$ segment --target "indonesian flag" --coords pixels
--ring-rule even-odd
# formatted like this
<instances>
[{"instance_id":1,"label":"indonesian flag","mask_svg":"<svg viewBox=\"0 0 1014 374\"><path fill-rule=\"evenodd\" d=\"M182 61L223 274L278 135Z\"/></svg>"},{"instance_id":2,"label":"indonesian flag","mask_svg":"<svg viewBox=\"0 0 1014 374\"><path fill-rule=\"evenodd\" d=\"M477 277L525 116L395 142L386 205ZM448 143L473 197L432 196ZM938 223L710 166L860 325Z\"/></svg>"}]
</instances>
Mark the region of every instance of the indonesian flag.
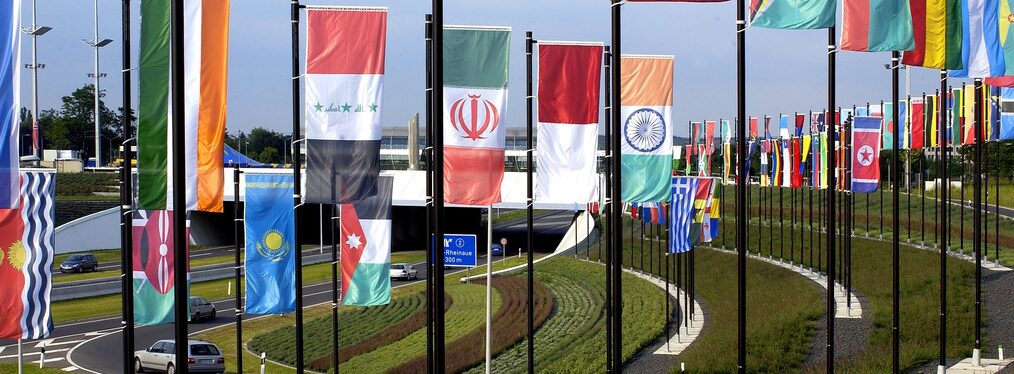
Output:
<instances>
[{"instance_id":1,"label":"indonesian flag","mask_svg":"<svg viewBox=\"0 0 1014 374\"><path fill-rule=\"evenodd\" d=\"M385 67L387 9L371 7L309 7L307 11L307 51L305 85L306 142L306 202L330 204L358 201L376 194L380 165L380 148L382 128L382 98Z\"/></svg>"},{"instance_id":2,"label":"indonesian flag","mask_svg":"<svg viewBox=\"0 0 1014 374\"><path fill-rule=\"evenodd\" d=\"M392 231L391 227L391 210L393 186L393 177L385 176L378 179L377 194L358 202L341 205L340 220L342 304L360 306L384 305L390 302L391 285L390 280L390 260Z\"/></svg>"},{"instance_id":3,"label":"indonesian flag","mask_svg":"<svg viewBox=\"0 0 1014 374\"><path fill-rule=\"evenodd\" d=\"M539 166L537 176L535 196L537 201L561 203L585 203L596 199L598 187L596 152L597 148L601 70L603 47L601 43L550 42L540 41L538 45L538 139L537 150Z\"/></svg>"},{"instance_id":4,"label":"indonesian flag","mask_svg":"<svg viewBox=\"0 0 1014 374\"><path fill-rule=\"evenodd\" d=\"M879 186L880 172L879 154L880 150L880 136L882 117L855 117L852 129L852 183L851 190L856 193L869 193L876 192Z\"/></svg>"},{"instance_id":5,"label":"indonesian flag","mask_svg":"<svg viewBox=\"0 0 1014 374\"><path fill-rule=\"evenodd\" d=\"M187 52L184 57L185 118L181 121L174 121L170 118L170 7L167 1L146 1L141 3L141 47L139 64L138 153L138 205L140 209L162 210L172 208L173 188L185 188L187 197L187 210L223 212L224 179L223 170L228 54L229 0L186 0L184 6L185 18L184 35ZM173 167L170 155L173 142L172 127L176 122L185 125L184 149L186 153L185 186L174 186L172 174Z\"/></svg>"},{"instance_id":6,"label":"indonesian flag","mask_svg":"<svg viewBox=\"0 0 1014 374\"><path fill-rule=\"evenodd\" d=\"M445 199L446 203L474 206L488 206L501 201L501 185L504 175L505 147L505 109L507 104L510 27L450 26L443 29L444 75L443 89L444 93L444 173Z\"/></svg>"},{"instance_id":7,"label":"indonesian flag","mask_svg":"<svg viewBox=\"0 0 1014 374\"><path fill-rule=\"evenodd\" d=\"M174 322L175 288L175 276L176 246L173 241L174 225L174 212L163 210L148 211L138 210L133 212L132 228L133 236L133 261L132 265L133 295L135 306L133 320L140 325L155 325ZM189 285L189 253L187 253L187 281ZM189 238L189 218L186 229Z\"/></svg>"},{"instance_id":8,"label":"indonesian flag","mask_svg":"<svg viewBox=\"0 0 1014 374\"><path fill-rule=\"evenodd\" d=\"M49 336L53 329L51 309L52 270L54 259L54 235L55 227L54 208L55 174L46 172L22 171L20 175L20 207L15 209L0 209L0 285L0 339L40 339Z\"/></svg>"}]
</instances>

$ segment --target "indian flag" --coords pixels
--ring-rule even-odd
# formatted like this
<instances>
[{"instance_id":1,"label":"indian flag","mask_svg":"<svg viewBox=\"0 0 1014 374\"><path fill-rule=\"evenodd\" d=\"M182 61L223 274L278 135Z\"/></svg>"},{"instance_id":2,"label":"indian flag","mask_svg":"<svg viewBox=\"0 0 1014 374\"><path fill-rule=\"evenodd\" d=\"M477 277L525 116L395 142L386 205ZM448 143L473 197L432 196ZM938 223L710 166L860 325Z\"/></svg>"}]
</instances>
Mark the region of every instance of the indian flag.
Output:
<instances>
[{"instance_id":1,"label":"indian flag","mask_svg":"<svg viewBox=\"0 0 1014 374\"><path fill-rule=\"evenodd\" d=\"M368 306L389 304L391 295L390 270L391 237L392 237L391 213L393 186L393 176L382 176L378 179L377 194L355 203L341 205L340 218L342 305Z\"/></svg>"},{"instance_id":2,"label":"indian flag","mask_svg":"<svg viewBox=\"0 0 1014 374\"><path fill-rule=\"evenodd\" d=\"M672 137L671 114L673 95L674 56L624 55L621 59L621 105L622 137L621 150L622 200L633 202L669 202L672 173Z\"/></svg>"},{"instance_id":3,"label":"indian flag","mask_svg":"<svg viewBox=\"0 0 1014 374\"><path fill-rule=\"evenodd\" d=\"M172 186L172 163L169 150L172 143L172 127L170 101L170 3L163 1L145 1L141 3L141 30L139 72L138 144L138 205L140 209L162 210L172 208L172 192L174 188L185 188L187 192L187 210L218 212L223 211L223 168L228 52L229 0L186 0L184 5L185 19L184 41L187 50L184 63L185 116L184 120L186 161L184 168L186 186Z\"/></svg>"}]
</instances>

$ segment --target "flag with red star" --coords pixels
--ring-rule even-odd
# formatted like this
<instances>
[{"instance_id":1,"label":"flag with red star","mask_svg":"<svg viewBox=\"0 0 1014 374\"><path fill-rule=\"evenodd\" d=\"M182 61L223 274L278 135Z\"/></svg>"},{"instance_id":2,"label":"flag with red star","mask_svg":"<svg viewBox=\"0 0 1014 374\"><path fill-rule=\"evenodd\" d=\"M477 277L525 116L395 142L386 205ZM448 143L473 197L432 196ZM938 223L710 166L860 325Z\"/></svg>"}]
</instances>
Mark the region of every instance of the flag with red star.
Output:
<instances>
[{"instance_id":1,"label":"flag with red star","mask_svg":"<svg viewBox=\"0 0 1014 374\"><path fill-rule=\"evenodd\" d=\"M390 281L391 225L391 211L393 184L393 177L382 175L378 181L378 195L350 204L342 204L340 213L341 271L341 296L343 305L367 306L382 305L390 303L391 285Z\"/></svg>"},{"instance_id":2,"label":"flag with red star","mask_svg":"<svg viewBox=\"0 0 1014 374\"><path fill-rule=\"evenodd\" d=\"M852 192L857 193L869 193L876 192L879 186L880 172L880 163L879 158L882 117L854 117L854 122L852 128Z\"/></svg>"}]
</instances>

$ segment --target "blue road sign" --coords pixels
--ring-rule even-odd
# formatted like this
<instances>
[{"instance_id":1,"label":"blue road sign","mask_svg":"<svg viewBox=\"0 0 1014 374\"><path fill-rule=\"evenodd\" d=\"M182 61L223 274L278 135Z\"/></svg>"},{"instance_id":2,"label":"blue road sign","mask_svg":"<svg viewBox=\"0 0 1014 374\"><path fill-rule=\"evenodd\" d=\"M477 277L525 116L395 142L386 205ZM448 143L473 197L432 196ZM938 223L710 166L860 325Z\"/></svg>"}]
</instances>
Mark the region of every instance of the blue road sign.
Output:
<instances>
[{"instance_id":1,"label":"blue road sign","mask_svg":"<svg viewBox=\"0 0 1014 374\"><path fill-rule=\"evenodd\" d=\"M477 266L477 237L475 235L444 234L444 262L445 266L454 267L473 267Z\"/></svg>"}]
</instances>

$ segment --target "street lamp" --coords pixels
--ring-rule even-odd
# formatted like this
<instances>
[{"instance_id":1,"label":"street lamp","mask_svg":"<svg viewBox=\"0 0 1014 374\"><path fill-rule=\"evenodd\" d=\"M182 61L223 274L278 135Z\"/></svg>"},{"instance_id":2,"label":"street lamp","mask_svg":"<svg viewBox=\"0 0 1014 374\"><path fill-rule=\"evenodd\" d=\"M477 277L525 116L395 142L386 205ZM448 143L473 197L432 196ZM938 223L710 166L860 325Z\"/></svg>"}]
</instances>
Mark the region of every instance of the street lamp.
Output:
<instances>
[{"instance_id":1,"label":"street lamp","mask_svg":"<svg viewBox=\"0 0 1014 374\"><path fill-rule=\"evenodd\" d=\"M94 20L93 39L82 39L83 42L94 49L94 72L87 75L94 80L95 122L95 167L99 167L102 165L101 156L101 123L99 79L105 77L106 73L99 73L99 49L110 44L112 39L99 39L98 34L98 0L94 0Z\"/></svg>"},{"instance_id":2,"label":"street lamp","mask_svg":"<svg viewBox=\"0 0 1014 374\"><path fill-rule=\"evenodd\" d=\"M38 89L37 70L45 68L45 64L39 64L37 61L37 49L36 38L52 30L52 28L47 26L38 26L36 22L36 1L33 0L32 9L32 25L29 27L23 27L22 30L25 34L32 36L32 64L25 64L25 68L32 70L33 95L32 106L32 121L33 119L31 139L32 143L32 153L37 159L40 158L39 148L41 147L41 142L39 142L38 113Z\"/></svg>"}]
</instances>

